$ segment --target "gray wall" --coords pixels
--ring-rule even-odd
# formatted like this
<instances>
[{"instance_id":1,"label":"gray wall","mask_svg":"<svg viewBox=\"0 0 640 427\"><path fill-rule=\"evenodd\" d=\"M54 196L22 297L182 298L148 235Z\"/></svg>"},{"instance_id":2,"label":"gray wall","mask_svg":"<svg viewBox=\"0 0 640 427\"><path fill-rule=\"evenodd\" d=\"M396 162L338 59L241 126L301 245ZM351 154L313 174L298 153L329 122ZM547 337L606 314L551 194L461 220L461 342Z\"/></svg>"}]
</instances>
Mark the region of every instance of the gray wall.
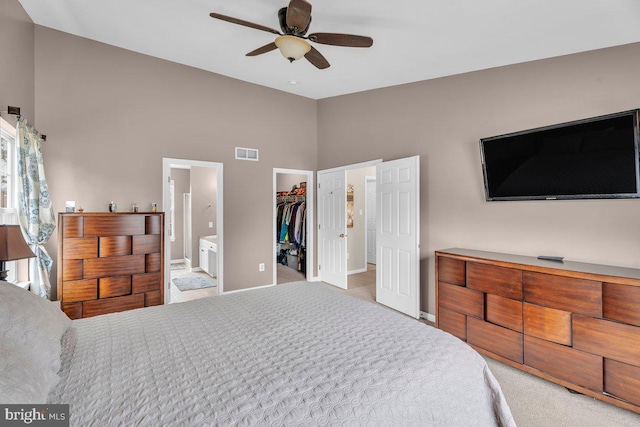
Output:
<instances>
[{"instance_id":1,"label":"gray wall","mask_svg":"<svg viewBox=\"0 0 640 427\"><path fill-rule=\"evenodd\" d=\"M17 0L1 0L0 6L0 111L6 111L8 105L20 107L22 115L26 117L31 123L37 125L35 112L34 65L34 26L31 20ZM2 117L10 123L15 125L15 116L10 116L3 112Z\"/></svg>"},{"instance_id":2,"label":"gray wall","mask_svg":"<svg viewBox=\"0 0 640 427\"><path fill-rule=\"evenodd\" d=\"M587 200L567 201L485 202L479 147L480 138L636 108L640 106L640 86L638 80L640 65L640 43L471 73L322 100L318 102L318 168L322 169L374 159L394 159L419 154L421 163L421 252L422 310L435 313L434 250L459 247L536 256L541 254L559 255L571 260L635 267L640 267L640 200Z\"/></svg>"},{"instance_id":3,"label":"gray wall","mask_svg":"<svg viewBox=\"0 0 640 427\"><path fill-rule=\"evenodd\" d=\"M190 192L190 170L186 169L172 168L170 172L172 180L174 180L175 216L175 240L171 244L171 259L174 260L184 259L184 194Z\"/></svg>"},{"instance_id":4,"label":"gray wall","mask_svg":"<svg viewBox=\"0 0 640 427\"><path fill-rule=\"evenodd\" d=\"M216 168L191 167L191 193L192 215L192 268L199 267L199 241L200 237L216 234L216 211L217 185ZM208 227L209 222L213 222L213 228Z\"/></svg>"},{"instance_id":5,"label":"gray wall","mask_svg":"<svg viewBox=\"0 0 640 427\"><path fill-rule=\"evenodd\" d=\"M75 200L89 211L105 211L110 200L129 207L135 200L141 207L162 200L162 157L224 162L225 290L235 290L272 283L272 239L273 167L316 170L316 142L316 101L262 87L114 47L42 27L35 26L36 58L35 87L37 94L38 124L48 135L44 156L55 210L64 210L64 200ZM260 149L260 162L234 160L234 146ZM47 247L55 260L57 255L55 236ZM265 272L258 271L258 263L266 263ZM282 126L282 117L289 117L288 126Z\"/></svg>"}]
</instances>

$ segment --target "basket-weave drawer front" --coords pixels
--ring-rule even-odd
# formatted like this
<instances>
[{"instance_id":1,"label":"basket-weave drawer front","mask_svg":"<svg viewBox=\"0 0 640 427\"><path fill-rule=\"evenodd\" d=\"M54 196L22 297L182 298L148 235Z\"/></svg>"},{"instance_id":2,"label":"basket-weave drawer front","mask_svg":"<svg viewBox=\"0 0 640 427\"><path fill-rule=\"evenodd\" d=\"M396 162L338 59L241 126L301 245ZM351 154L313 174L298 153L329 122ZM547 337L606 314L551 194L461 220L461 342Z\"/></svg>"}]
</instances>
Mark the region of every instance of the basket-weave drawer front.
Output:
<instances>
[{"instance_id":1,"label":"basket-weave drawer front","mask_svg":"<svg viewBox=\"0 0 640 427\"><path fill-rule=\"evenodd\" d=\"M471 262L467 262L466 271L466 283L468 288L474 289L491 294L517 300L522 300L522 271L514 269Z\"/></svg>"},{"instance_id":2,"label":"basket-weave drawer front","mask_svg":"<svg viewBox=\"0 0 640 427\"><path fill-rule=\"evenodd\" d=\"M602 283L598 281L573 278L564 276L531 272L524 272L524 301L538 305L595 317L602 317Z\"/></svg>"}]
</instances>

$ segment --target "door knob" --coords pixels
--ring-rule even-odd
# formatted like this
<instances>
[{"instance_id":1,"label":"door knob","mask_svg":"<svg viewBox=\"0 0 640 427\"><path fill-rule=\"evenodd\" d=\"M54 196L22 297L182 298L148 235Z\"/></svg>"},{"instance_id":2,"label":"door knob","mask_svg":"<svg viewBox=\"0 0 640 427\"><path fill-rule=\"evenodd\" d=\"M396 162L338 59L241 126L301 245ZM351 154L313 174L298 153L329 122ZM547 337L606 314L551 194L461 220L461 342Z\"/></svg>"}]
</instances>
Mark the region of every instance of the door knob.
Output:
<instances>
[{"instance_id":1,"label":"door knob","mask_svg":"<svg viewBox=\"0 0 640 427\"><path fill-rule=\"evenodd\" d=\"M345 234L340 234L339 237L344 238L345 237L349 237Z\"/></svg>"}]
</instances>

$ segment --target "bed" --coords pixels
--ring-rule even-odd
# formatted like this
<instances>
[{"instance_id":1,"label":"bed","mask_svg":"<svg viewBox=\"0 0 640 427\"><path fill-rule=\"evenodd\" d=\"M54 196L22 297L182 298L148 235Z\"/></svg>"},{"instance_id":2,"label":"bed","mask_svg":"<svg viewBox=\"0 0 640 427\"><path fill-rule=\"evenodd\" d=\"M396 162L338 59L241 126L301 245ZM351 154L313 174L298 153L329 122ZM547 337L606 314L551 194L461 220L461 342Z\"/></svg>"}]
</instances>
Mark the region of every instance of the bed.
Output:
<instances>
[{"instance_id":1,"label":"bed","mask_svg":"<svg viewBox=\"0 0 640 427\"><path fill-rule=\"evenodd\" d=\"M242 425L361 425L516 426L499 385L481 356L461 341L449 334L372 303L345 296L320 283L298 282L275 287L77 320L61 335L59 379L49 392L47 403L70 403L71 426L147 425L151 426Z\"/></svg>"}]
</instances>

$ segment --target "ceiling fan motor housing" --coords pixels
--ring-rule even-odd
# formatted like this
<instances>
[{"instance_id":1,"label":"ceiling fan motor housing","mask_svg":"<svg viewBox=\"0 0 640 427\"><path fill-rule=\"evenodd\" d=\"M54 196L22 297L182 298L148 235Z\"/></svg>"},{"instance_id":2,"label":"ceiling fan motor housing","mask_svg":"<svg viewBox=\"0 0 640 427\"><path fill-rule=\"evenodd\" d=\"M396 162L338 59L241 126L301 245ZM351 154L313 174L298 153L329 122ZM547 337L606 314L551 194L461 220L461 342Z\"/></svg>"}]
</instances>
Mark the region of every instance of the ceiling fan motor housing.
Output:
<instances>
[{"instance_id":1,"label":"ceiling fan motor housing","mask_svg":"<svg viewBox=\"0 0 640 427\"><path fill-rule=\"evenodd\" d=\"M297 31L293 28L288 27L286 20L288 8L283 6L278 12L278 17L281 30L286 35L304 36L308 30L312 19L313 18L309 17L309 24L307 24L306 28L302 29L297 29Z\"/></svg>"}]
</instances>

